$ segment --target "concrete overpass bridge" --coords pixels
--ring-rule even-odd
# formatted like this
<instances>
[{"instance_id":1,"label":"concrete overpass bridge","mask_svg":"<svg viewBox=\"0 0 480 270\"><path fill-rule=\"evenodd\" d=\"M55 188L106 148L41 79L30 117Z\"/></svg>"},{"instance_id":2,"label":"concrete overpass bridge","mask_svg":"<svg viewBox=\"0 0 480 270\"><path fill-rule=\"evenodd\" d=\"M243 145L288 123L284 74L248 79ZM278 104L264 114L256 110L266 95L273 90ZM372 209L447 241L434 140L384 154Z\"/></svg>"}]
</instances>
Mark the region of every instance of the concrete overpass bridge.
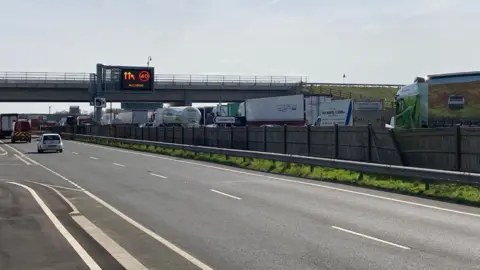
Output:
<instances>
[{"instance_id":1,"label":"concrete overpass bridge","mask_svg":"<svg viewBox=\"0 0 480 270\"><path fill-rule=\"evenodd\" d=\"M195 103L217 102L220 100L224 102L241 102L249 98L254 98L285 95L301 92L304 85L304 77L272 76L193 75L177 75L155 74L155 91L118 91L113 82L105 84L105 95L107 102L165 102L188 105ZM61 73L39 72L0 72L0 102L91 102L93 93L89 87L92 83L91 73Z\"/></svg>"}]
</instances>

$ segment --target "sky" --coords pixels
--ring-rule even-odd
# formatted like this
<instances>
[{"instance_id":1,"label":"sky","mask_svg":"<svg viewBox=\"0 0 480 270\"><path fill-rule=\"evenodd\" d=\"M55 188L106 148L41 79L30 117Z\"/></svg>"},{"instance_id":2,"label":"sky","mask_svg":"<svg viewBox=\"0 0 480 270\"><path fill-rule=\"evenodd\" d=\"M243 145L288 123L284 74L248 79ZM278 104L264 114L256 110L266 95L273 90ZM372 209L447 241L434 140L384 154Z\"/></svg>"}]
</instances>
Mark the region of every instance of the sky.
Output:
<instances>
[{"instance_id":1,"label":"sky","mask_svg":"<svg viewBox=\"0 0 480 270\"><path fill-rule=\"evenodd\" d=\"M468 0L404 0L400 1L382 0L220 0L85 0L81 1L33 0L1 0L3 13L0 17L2 37L0 44L0 72L95 72L96 63L111 65L145 65L150 55L157 74L201 74L298 76L308 76L309 82L341 82L344 73L348 83L368 83L407 84L413 82L414 77L438 73L480 70L480 37L478 33L480 22L480 1ZM52 111L68 110L69 105L80 105L83 110L91 110L88 104L46 103L0 103L0 112L47 113L50 105Z\"/></svg>"}]
</instances>

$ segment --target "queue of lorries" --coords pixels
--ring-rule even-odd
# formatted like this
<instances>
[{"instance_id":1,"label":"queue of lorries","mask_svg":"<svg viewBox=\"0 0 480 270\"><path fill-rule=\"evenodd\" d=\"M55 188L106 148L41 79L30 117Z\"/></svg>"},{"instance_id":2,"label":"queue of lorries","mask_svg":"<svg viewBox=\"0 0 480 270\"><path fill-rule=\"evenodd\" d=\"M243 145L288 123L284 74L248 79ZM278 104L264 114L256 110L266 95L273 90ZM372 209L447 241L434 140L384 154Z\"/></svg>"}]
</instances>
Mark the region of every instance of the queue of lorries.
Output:
<instances>
[{"instance_id":1,"label":"queue of lorries","mask_svg":"<svg viewBox=\"0 0 480 270\"><path fill-rule=\"evenodd\" d=\"M336 124L346 126L374 124L383 125L388 122L391 116L385 113L383 100L369 100L336 99L330 96L320 95L300 95L294 95L249 99L241 103L225 104L208 107L198 107L188 106L159 108L154 111L127 111L121 112L114 116L107 114L102 118L102 124L131 124L143 126L159 127L178 126L188 127L205 126L209 127L220 126L248 126L279 125L302 126L310 125L319 126L331 126Z\"/></svg>"}]
</instances>

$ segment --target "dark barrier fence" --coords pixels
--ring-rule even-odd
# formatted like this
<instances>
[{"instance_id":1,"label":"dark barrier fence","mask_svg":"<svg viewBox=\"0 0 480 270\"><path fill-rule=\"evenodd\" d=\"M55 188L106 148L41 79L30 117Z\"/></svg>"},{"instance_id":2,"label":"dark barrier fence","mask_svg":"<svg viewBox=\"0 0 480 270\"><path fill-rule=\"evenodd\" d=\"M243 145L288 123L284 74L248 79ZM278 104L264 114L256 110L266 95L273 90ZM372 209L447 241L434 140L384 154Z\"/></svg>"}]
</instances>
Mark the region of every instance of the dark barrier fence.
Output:
<instances>
[{"instance_id":1,"label":"dark barrier fence","mask_svg":"<svg viewBox=\"0 0 480 270\"><path fill-rule=\"evenodd\" d=\"M293 126L275 127L247 127L213 128L206 127L192 128L171 127L163 128L120 126L85 126L74 129L56 128L56 130L81 134L153 141L235 149L339 159L396 165L403 165L416 167L471 172L480 172L480 128L460 127L396 131L368 126L361 126L347 127L343 126L323 127L297 127Z\"/></svg>"}]
</instances>

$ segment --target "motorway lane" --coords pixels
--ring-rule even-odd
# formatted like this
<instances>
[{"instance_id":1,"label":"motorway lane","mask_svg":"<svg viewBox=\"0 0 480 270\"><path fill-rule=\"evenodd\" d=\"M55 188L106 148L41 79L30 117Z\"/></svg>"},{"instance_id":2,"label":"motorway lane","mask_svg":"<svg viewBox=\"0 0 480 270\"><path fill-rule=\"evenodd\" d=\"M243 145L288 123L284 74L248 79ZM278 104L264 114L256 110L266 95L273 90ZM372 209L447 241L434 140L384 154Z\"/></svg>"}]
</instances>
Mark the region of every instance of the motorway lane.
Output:
<instances>
[{"instance_id":1,"label":"motorway lane","mask_svg":"<svg viewBox=\"0 0 480 270\"><path fill-rule=\"evenodd\" d=\"M263 210L257 206L267 206L262 215L276 217L280 222L285 224L301 215L309 217L310 221L303 221L302 224L324 222L332 224L341 224L341 227L398 243L408 243L408 247L422 253L419 260L426 261L430 258L434 262L444 257L450 258L452 268L457 260L459 264L474 262L480 253L479 244L480 240L478 218L415 206L402 204L396 202L367 198L361 196L348 194L301 185L276 181L254 176L212 169L165 160L160 160L140 155L133 156L123 153L114 155L117 162L122 162L132 169L137 167L156 166L157 170L173 173L179 178L188 178L194 175L196 185L203 184L206 188L215 186L218 190L244 198L250 202L255 201L258 212ZM453 207L461 210L479 213L478 209L442 203L435 203L441 207ZM73 148L80 154L85 154L90 151L93 146L86 147L77 143ZM110 151L96 147L104 151L95 151L95 155L103 159L109 159ZM416 201L432 204L429 200L417 199ZM459 242L455 246L451 242ZM126 155L130 156L121 160Z\"/></svg>"},{"instance_id":2,"label":"motorway lane","mask_svg":"<svg viewBox=\"0 0 480 270\"><path fill-rule=\"evenodd\" d=\"M89 145L65 142L67 151L61 161L46 155L35 156L39 162L60 173L100 196L108 197L110 203L158 232L176 240L181 246L219 269L263 269L281 265L286 269L462 269L475 265L479 253L479 231L478 218L349 193L292 183L287 183L249 174L243 174L139 155L109 150ZM340 230L342 228L411 248L407 250ZM238 200L219 194L207 194L212 188L242 198ZM168 178L150 177L148 170L160 173ZM24 152L28 152L30 145L18 145ZM454 206L467 212L472 208ZM144 192L131 192L134 187ZM441 204L447 208L451 204ZM115 166L113 162L124 166Z\"/></svg>"},{"instance_id":3,"label":"motorway lane","mask_svg":"<svg viewBox=\"0 0 480 270\"><path fill-rule=\"evenodd\" d=\"M120 265L91 238L73 222L69 214L73 210L53 190L27 181L24 177L43 173L45 170L34 165L28 165L10 152L5 155L0 155L0 269L4 270L13 269L121 269ZM51 174L46 177L51 179Z\"/></svg>"}]
</instances>

